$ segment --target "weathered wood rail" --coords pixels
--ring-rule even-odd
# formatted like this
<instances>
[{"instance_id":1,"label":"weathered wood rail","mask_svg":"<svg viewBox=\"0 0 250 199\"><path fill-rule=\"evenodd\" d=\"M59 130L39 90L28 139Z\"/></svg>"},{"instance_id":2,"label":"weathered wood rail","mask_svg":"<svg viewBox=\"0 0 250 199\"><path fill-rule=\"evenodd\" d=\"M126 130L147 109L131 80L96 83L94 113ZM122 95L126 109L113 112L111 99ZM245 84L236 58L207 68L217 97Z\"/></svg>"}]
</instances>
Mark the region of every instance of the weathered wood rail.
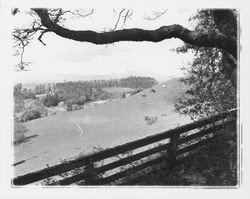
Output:
<instances>
[{"instance_id":1,"label":"weathered wood rail","mask_svg":"<svg viewBox=\"0 0 250 199\"><path fill-rule=\"evenodd\" d=\"M100 151L96 153L88 155L47 168L38 171L14 178L12 183L15 185L25 185L63 174L67 172L74 171L81 168L81 172L76 172L72 175L68 175L61 179L54 181L50 185L68 185L81 182L86 185L98 185L109 184L125 177L130 173L137 172L149 167L150 166L165 161L170 169L190 155L195 150L211 142L219 136L221 135L220 130L231 124L236 124L236 120L237 110L233 110L226 112L190 123L165 132L153 135L140 139L118 146ZM124 153L135 150L136 149L144 149L135 154L132 154L123 158L119 158L97 167L95 164L100 161L110 159ZM122 171L118 169L119 167L130 164L136 161L138 164ZM97 177L98 175L116 169L116 171L107 176L103 177ZM138 161L146 158L150 156L153 157L146 161L138 162ZM146 146L154 144L157 145L152 148ZM164 140L168 142L159 144L159 142Z\"/></svg>"}]
</instances>

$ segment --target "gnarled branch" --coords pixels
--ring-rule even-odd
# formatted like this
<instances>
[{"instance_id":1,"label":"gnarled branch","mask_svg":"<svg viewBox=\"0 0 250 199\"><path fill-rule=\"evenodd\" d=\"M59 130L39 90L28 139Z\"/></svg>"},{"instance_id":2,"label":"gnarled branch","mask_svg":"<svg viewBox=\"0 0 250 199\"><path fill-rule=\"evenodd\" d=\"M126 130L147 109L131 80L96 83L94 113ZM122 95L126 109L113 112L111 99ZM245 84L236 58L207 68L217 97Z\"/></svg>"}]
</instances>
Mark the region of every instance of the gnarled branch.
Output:
<instances>
[{"instance_id":1,"label":"gnarled branch","mask_svg":"<svg viewBox=\"0 0 250 199\"><path fill-rule=\"evenodd\" d=\"M39 18L40 17L42 25L52 32L62 37L70 39L77 41L86 42L90 42L96 44L108 44L121 41L145 41L158 42L162 41L166 39L174 38L178 38L186 43L197 46L202 47L215 47L226 50L235 57L237 56L237 43L236 39L225 35L217 31L213 32L209 32L191 31L181 26L176 24L168 26L163 26L158 29L154 30L147 30L135 28L131 29L116 30L111 32L105 32L99 33L94 31L88 30L71 30L54 23L50 18L47 9L37 9L37 8L32 10L38 14Z\"/></svg>"}]
</instances>

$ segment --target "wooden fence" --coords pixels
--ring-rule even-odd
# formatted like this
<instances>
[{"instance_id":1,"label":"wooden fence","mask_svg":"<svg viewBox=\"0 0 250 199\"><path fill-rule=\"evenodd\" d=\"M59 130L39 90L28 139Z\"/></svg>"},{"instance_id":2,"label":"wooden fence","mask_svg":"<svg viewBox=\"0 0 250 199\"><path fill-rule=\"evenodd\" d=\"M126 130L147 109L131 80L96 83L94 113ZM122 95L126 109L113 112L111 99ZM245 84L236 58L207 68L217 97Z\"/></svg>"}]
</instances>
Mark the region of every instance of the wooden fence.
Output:
<instances>
[{"instance_id":1,"label":"wooden fence","mask_svg":"<svg viewBox=\"0 0 250 199\"><path fill-rule=\"evenodd\" d=\"M187 124L165 132L153 135L111 148L105 149L99 152L81 157L74 160L68 161L55 166L43 169L39 171L16 177L12 180L14 185L25 185L49 178L52 178L51 185L68 185L80 182L86 185L103 185L113 183L126 177L133 172L138 172L151 166L165 161L166 164L170 169L191 155L193 151L210 143L219 136L221 135L220 129L225 129L226 125L236 124L236 118L237 110L232 110L227 112ZM122 158L115 158L121 154L125 154L135 150L141 149L140 151L134 154L133 153ZM105 160L109 160L108 163L97 166L96 163ZM110 175L102 175L109 172L112 171ZM136 163L132 167L128 167L132 163ZM154 144L153 149L148 146L153 144ZM122 167L127 166L126 169L118 169ZM63 179L59 177L63 175ZM166 143L159 143L163 141Z\"/></svg>"}]
</instances>

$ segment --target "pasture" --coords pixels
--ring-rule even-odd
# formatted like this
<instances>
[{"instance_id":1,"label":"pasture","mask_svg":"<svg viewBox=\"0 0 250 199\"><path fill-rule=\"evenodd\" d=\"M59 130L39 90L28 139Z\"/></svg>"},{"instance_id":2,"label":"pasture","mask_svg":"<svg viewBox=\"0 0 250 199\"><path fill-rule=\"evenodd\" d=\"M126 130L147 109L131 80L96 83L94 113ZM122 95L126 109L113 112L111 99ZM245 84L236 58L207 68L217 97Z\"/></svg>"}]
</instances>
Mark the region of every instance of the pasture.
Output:
<instances>
[{"instance_id":1,"label":"pasture","mask_svg":"<svg viewBox=\"0 0 250 199\"><path fill-rule=\"evenodd\" d=\"M154 86L155 92L150 92L150 89L147 89L130 97L121 99L85 109L55 115L30 121L24 124L28 130L26 136L31 138L25 142L15 146L14 152L15 154L15 162L25 161L23 163L15 166L15 176L22 175L26 173L31 172L50 166L57 164L66 159L71 159L80 154L92 153L95 148L104 148L111 147L170 129L189 122L189 119L174 112L174 103L177 97L185 91L185 87L175 78L164 83L165 87L161 84ZM145 116L157 118L157 121L150 125L145 120Z\"/></svg>"}]
</instances>

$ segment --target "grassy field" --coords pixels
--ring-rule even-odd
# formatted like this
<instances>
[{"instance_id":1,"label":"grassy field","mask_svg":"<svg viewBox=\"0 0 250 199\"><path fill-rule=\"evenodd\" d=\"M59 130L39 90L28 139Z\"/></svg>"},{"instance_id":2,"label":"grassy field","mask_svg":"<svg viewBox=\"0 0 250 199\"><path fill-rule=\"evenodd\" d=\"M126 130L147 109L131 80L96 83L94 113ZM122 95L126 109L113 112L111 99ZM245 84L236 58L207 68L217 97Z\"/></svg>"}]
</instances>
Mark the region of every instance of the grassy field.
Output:
<instances>
[{"instance_id":1,"label":"grassy field","mask_svg":"<svg viewBox=\"0 0 250 199\"><path fill-rule=\"evenodd\" d=\"M191 121L175 112L173 105L177 97L184 92L185 88L177 79L173 79L166 82L155 86L153 87L154 91L147 89L130 97L120 99L86 109L69 112L29 121L25 125L28 131L25 135L30 138L23 143L15 146L15 162L24 161L24 163L15 166L15 176L20 175L60 163L62 160L71 158L80 154L85 154L93 151L93 147L100 147L104 148L116 146L140 138L167 130ZM145 116L157 118L154 123L148 124L145 120Z\"/></svg>"},{"instance_id":2,"label":"grassy field","mask_svg":"<svg viewBox=\"0 0 250 199\"><path fill-rule=\"evenodd\" d=\"M132 88L118 87L113 87L109 88L103 88L103 90L112 94L120 95L125 92L126 93L128 93L133 91L136 90Z\"/></svg>"},{"instance_id":3,"label":"grassy field","mask_svg":"<svg viewBox=\"0 0 250 199\"><path fill-rule=\"evenodd\" d=\"M113 96L110 98L114 99L119 98L124 94L129 93L131 93L136 90L132 88L116 87L112 87L110 88L103 88L103 90L111 94Z\"/></svg>"}]
</instances>

